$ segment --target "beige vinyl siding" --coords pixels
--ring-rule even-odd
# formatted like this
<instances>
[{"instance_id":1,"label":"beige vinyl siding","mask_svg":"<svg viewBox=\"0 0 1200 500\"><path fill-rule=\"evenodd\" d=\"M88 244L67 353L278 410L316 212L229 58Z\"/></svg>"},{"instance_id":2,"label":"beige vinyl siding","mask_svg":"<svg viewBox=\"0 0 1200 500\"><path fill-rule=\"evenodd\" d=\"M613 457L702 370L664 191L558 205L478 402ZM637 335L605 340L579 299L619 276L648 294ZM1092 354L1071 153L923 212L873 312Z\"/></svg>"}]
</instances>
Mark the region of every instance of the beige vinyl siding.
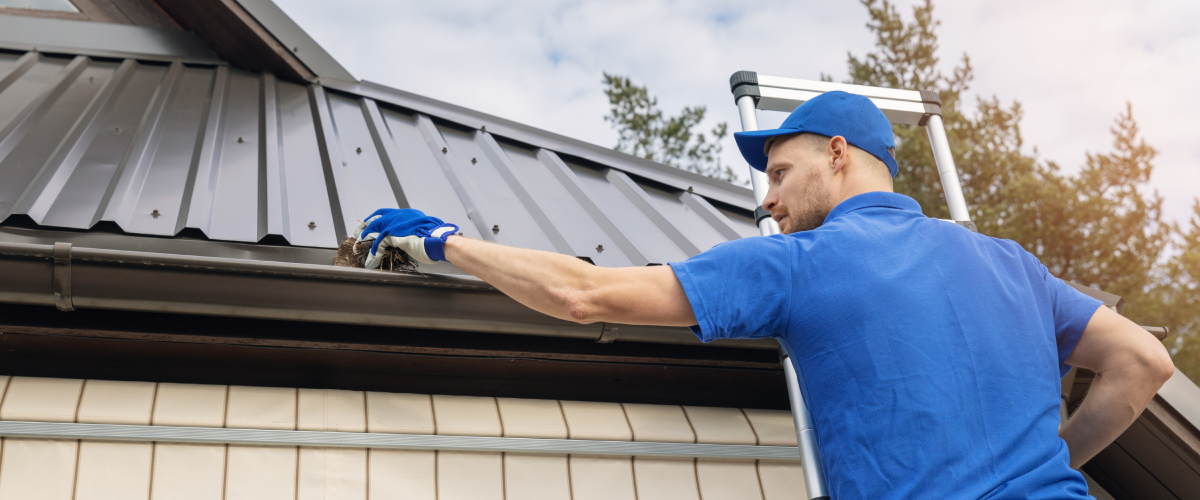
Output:
<instances>
[{"instance_id":1,"label":"beige vinyl siding","mask_svg":"<svg viewBox=\"0 0 1200 500\"><path fill-rule=\"evenodd\" d=\"M367 464L368 472L367 491L370 495L371 500L438 500L437 451L383 450L371 450Z\"/></svg>"},{"instance_id":2,"label":"beige vinyl siding","mask_svg":"<svg viewBox=\"0 0 1200 500\"><path fill-rule=\"evenodd\" d=\"M789 500L797 498L796 492L803 492L807 490L800 463L764 461L758 462L758 472L764 500Z\"/></svg>"},{"instance_id":3,"label":"beige vinyl siding","mask_svg":"<svg viewBox=\"0 0 1200 500\"><path fill-rule=\"evenodd\" d=\"M437 500L437 456L435 451L389 450L371 449L369 453L369 476L368 490L370 500Z\"/></svg>"},{"instance_id":4,"label":"beige vinyl siding","mask_svg":"<svg viewBox=\"0 0 1200 500\"><path fill-rule=\"evenodd\" d=\"M504 458L505 500L571 500L570 475L568 467L568 457L564 455L534 455L506 454Z\"/></svg>"},{"instance_id":5,"label":"beige vinyl siding","mask_svg":"<svg viewBox=\"0 0 1200 500\"><path fill-rule=\"evenodd\" d=\"M0 500L70 500L74 487L74 479L78 446L78 441L66 441L23 439L7 439L3 439L0 461Z\"/></svg>"},{"instance_id":6,"label":"beige vinyl siding","mask_svg":"<svg viewBox=\"0 0 1200 500\"><path fill-rule=\"evenodd\" d=\"M367 500L656 500L782 499L802 496L804 482L799 463L490 453L206 444L134 443L4 438L0 442L0 500L36 499L148 498L152 500L326 499ZM372 432L533 438L794 446L795 436L791 416L787 411L390 393L333 390L37 378L0 376L0 419L11 420L350 432Z\"/></svg>"},{"instance_id":7,"label":"beige vinyl siding","mask_svg":"<svg viewBox=\"0 0 1200 500\"><path fill-rule=\"evenodd\" d=\"M212 385L159 383L157 390L152 421L152 425L195 427L225 427L225 410L229 388L222 385Z\"/></svg>"},{"instance_id":8,"label":"beige vinyl siding","mask_svg":"<svg viewBox=\"0 0 1200 500\"><path fill-rule=\"evenodd\" d=\"M623 407L618 403L568 401L561 401L560 403L567 425L570 439L602 440L617 441L631 441L633 437Z\"/></svg>"},{"instance_id":9,"label":"beige vinyl siding","mask_svg":"<svg viewBox=\"0 0 1200 500\"><path fill-rule=\"evenodd\" d=\"M225 464L227 447L222 445L162 443L155 444L151 500L222 500L224 495Z\"/></svg>"},{"instance_id":10,"label":"beige vinyl siding","mask_svg":"<svg viewBox=\"0 0 1200 500\"><path fill-rule=\"evenodd\" d=\"M633 459L634 471L634 477L638 500L700 500L696 476L695 459L652 458L636 457Z\"/></svg>"},{"instance_id":11,"label":"beige vinyl siding","mask_svg":"<svg viewBox=\"0 0 1200 500\"><path fill-rule=\"evenodd\" d=\"M696 473L701 497L705 500L763 500L761 489L755 463L746 461L723 461L708 459L696 459ZM800 498L800 495L792 495L792 498Z\"/></svg>"},{"instance_id":12,"label":"beige vinyl siding","mask_svg":"<svg viewBox=\"0 0 1200 500\"><path fill-rule=\"evenodd\" d=\"M75 480L75 500L139 499L148 497L151 483L151 466L154 444L148 443L94 442L82 441L79 450L77 476Z\"/></svg>"},{"instance_id":13,"label":"beige vinyl siding","mask_svg":"<svg viewBox=\"0 0 1200 500\"><path fill-rule=\"evenodd\" d=\"M401 394L374 392L366 392L367 424L368 432L377 433L434 434L436 430L433 417L431 396L420 394Z\"/></svg>"},{"instance_id":14,"label":"beige vinyl siding","mask_svg":"<svg viewBox=\"0 0 1200 500\"><path fill-rule=\"evenodd\" d=\"M437 456L437 490L439 500L504 500L503 456L499 453L479 453L438 451Z\"/></svg>"},{"instance_id":15,"label":"beige vinyl siding","mask_svg":"<svg viewBox=\"0 0 1200 500\"><path fill-rule=\"evenodd\" d=\"M573 500L637 500L634 483L632 458L605 457L571 456L569 462Z\"/></svg>"},{"instance_id":16,"label":"beige vinyl siding","mask_svg":"<svg viewBox=\"0 0 1200 500\"><path fill-rule=\"evenodd\" d=\"M436 434L445 435L500 437L503 433L497 408L495 398L485 397L433 395L432 399L436 430Z\"/></svg>"},{"instance_id":17,"label":"beige vinyl siding","mask_svg":"<svg viewBox=\"0 0 1200 500\"><path fill-rule=\"evenodd\" d=\"M797 446L798 438L793 418L790 412L779 410L742 409L757 438L757 445L782 446Z\"/></svg>"},{"instance_id":18,"label":"beige vinyl siding","mask_svg":"<svg viewBox=\"0 0 1200 500\"><path fill-rule=\"evenodd\" d=\"M367 500L367 449L315 448L299 448L299 459L297 500L324 500L328 499L349 500Z\"/></svg>"}]
</instances>

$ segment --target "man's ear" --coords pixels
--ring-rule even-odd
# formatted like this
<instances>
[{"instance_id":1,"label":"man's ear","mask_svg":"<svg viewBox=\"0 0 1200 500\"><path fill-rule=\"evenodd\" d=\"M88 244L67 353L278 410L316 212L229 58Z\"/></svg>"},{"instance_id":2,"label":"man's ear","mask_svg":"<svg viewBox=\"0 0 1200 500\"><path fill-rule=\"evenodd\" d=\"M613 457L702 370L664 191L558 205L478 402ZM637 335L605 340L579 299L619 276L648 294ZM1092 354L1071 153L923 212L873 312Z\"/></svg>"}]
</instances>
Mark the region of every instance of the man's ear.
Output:
<instances>
[{"instance_id":1,"label":"man's ear","mask_svg":"<svg viewBox=\"0 0 1200 500\"><path fill-rule=\"evenodd\" d=\"M849 160L850 154L850 148L843 136L833 136L829 141L827 148L827 152L828 156L831 160L832 173L835 175L844 169Z\"/></svg>"}]
</instances>

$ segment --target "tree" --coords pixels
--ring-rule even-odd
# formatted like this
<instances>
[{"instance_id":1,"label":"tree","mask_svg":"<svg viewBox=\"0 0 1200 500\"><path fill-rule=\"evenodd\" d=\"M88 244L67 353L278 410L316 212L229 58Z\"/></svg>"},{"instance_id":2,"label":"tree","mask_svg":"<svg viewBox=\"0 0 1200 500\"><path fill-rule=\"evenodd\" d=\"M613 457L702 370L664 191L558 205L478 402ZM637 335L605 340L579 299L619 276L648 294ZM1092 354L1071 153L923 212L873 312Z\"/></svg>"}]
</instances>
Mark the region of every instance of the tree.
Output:
<instances>
[{"instance_id":1,"label":"tree","mask_svg":"<svg viewBox=\"0 0 1200 500\"><path fill-rule=\"evenodd\" d=\"M657 98L650 95L647 87L634 85L629 78L603 72L604 91L610 103L610 114L604 118L619 132L618 145L613 149L727 182L739 182L731 167L722 164L720 158L723 148L719 142L728 135L728 127L726 122L719 123L707 134L696 130L706 116L706 107L685 107L678 117L664 116L663 111L658 108Z\"/></svg>"},{"instance_id":2,"label":"tree","mask_svg":"<svg viewBox=\"0 0 1200 500\"><path fill-rule=\"evenodd\" d=\"M1200 380L1200 289L1200 203L1188 234L1162 220L1162 197L1147 187L1156 153L1140 135L1130 104L1114 123L1112 152L1100 154L1088 153L1085 165L1076 176L1065 176L1057 164L1023 153L1020 123L1023 116L1020 103L1004 104L996 97L978 98L970 111L961 99L974 77L968 55L945 76L938 69L936 21L931 0L913 6L913 21L907 23L889 0L861 0L871 16L867 26L876 36L876 49L861 58L848 54L850 83L896 88L937 90L942 102L943 120L969 208L981 233L1016 241L1039 258L1055 276L1122 295L1126 300L1125 314L1141 325L1168 326L1177 333L1167 340L1179 368L1195 380ZM928 216L949 218L929 142L922 128L896 125L898 175L895 179L895 189L916 199Z\"/></svg>"}]
</instances>

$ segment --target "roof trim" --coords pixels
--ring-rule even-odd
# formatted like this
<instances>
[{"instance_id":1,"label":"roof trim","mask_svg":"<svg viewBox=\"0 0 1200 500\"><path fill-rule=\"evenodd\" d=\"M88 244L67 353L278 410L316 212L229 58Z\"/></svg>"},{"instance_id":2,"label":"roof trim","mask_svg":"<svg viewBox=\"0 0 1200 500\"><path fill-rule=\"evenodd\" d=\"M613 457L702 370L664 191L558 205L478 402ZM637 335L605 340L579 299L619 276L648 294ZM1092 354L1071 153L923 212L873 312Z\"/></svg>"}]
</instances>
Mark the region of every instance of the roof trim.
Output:
<instances>
[{"instance_id":1,"label":"roof trim","mask_svg":"<svg viewBox=\"0 0 1200 500\"><path fill-rule=\"evenodd\" d=\"M353 80L357 79L328 53L281 9L272 0L234 0L286 48L291 48L292 54L317 76Z\"/></svg>"},{"instance_id":2,"label":"roof trim","mask_svg":"<svg viewBox=\"0 0 1200 500\"><path fill-rule=\"evenodd\" d=\"M494 135L595 163L599 166L613 168L665 185L685 191L689 190L704 197L747 210L753 210L752 190L617 151L452 104L367 81L356 82L332 78L321 78L317 81L326 88L369 98L449 121L474 129L485 128Z\"/></svg>"},{"instance_id":3,"label":"roof trim","mask_svg":"<svg viewBox=\"0 0 1200 500\"><path fill-rule=\"evenodd\" d=\"M73 20L41 18L0 14L0 47L17 50L34 50L45 53L61 53L73 56L80 55L99 57L130 58L165 61L178 60L185 62L220 65L224 63L196 33L147 27Z\"/></svg>"},{"instance_id":4,"label":"roof trim","mask_svg":"<svg viewBox=\"0 0 1200 500\"><path fill-rule=\"evenodd\" d=\"M273 73L283 79L299 82L307 82L318 77L289 47L285 47L276 37L235 0L156 0L157 4L185 29L193 31L209 45L214 52L234 66L251 71Z\"/></svg>"}]
</instances>

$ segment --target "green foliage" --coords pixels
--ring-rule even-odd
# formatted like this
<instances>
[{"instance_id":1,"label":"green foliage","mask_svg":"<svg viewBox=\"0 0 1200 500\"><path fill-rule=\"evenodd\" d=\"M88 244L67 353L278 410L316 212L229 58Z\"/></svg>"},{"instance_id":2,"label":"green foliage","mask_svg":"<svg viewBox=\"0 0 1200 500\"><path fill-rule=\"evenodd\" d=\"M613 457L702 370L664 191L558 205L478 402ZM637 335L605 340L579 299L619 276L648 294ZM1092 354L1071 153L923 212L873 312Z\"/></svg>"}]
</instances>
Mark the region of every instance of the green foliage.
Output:
<instances>
[{"instance_id":1,"label":"green foliage","mask_svg":"<svg viewBox=\"0 0 1200 500\"><path fill-rule=\"evenodd\" d=\"M862 57L848 56L850 83L896 88L938 90L946 130L971 215L982 233L1015 241L1040 258L1054 275L1126 297L1125 314L1141 325L1168 326L1175 334L1166 341L1181 371L1200 381L1200 208L1199 201L1188 233L1162 220L1162 198L1147 187L1156 151L1142 140L1130 106L1114 121L1112 151L1103 154L1089 153L1084 168L1075 176L1064 175L1057 165L1023 153L1020 123L1023 116L1020 103L1004 104L997 97L977 98L971 110L962 100L974 77L966 53L947 76L938 71L936 27L931 0L914 5L912 22L906 21L889 0L862 0L871 17L867 26L876 36L876 50ZM928 216L949 218L934 159L923 127L895 126L899 172L894 182L897 191L916 198Z\"/></svg>"},{"instance_id":2,"label":"green foliage","mask_svg":"<svg viewBox=\"0 0 1200 500\"><path fill-rule=\"evenodd\" d=\"M664 164L728 182L738 182L731 167L721 164L720 155L723 149L719 142L728 135L728 123L722 122L717 124L708 134L695 130L706 116L706 107L685 107L678 117L664 116L663 111L658 108L657 98L650 95L646 86L635 86L629 78L604 72L605 93L610 102L610 114L604 118L620 133L618 143L614 149Z\"/></svg>"}]
</instances>

